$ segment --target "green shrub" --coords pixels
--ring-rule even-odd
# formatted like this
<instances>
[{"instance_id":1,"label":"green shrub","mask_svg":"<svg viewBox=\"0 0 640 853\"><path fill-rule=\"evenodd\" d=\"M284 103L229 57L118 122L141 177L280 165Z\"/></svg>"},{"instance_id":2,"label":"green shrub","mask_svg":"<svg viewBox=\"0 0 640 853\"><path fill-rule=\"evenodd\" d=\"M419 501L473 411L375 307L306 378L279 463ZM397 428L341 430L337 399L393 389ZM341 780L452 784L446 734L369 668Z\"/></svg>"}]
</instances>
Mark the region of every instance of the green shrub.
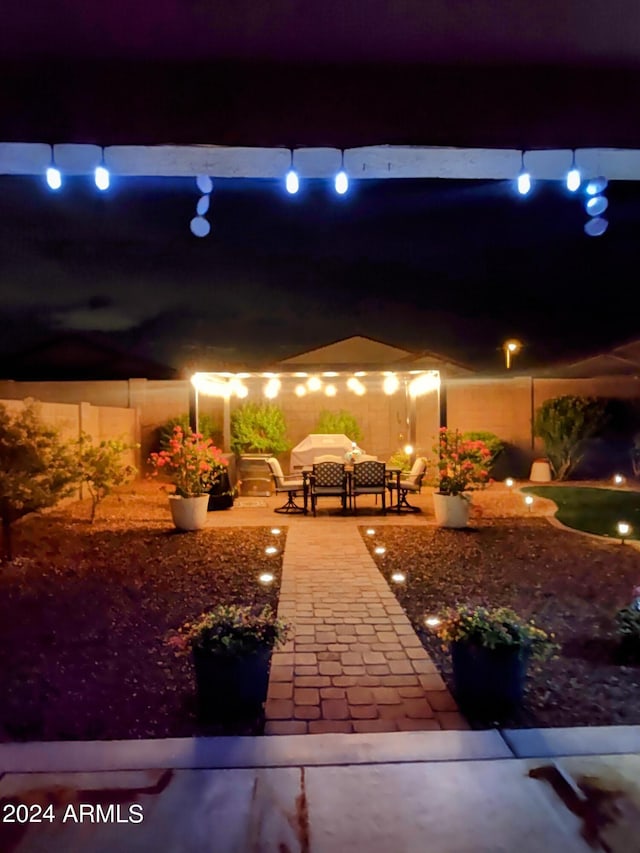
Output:
<instances>
[{"instance_id":1,"label":"green shrub","mask_svg":"<svg viewBox=\"0 0 640 853\"><path fill-rule=\"evenodd\" d=\"M534 434L543 440L546 453L555 476L559 480L565 480L583 458L586 440L596 435L604 428L607 419L605 401L592 397L572 396L568 395L547 400L537 410L534 423Z\"/></svg>"},{"instance_id":2,"label":"green shrub","mask_svg":"<svg viewBox=\"0 0 640 853\"><path fill-rule=\"evenodd\" d=\"M29 513L55 505L59 500L72 494L78 483L77 458L72 444L61 439L57 430L41 422L37 406L30 400L21 412L11 417L5 405L0 405L0 515L2 522L4 556L12 560L12 524Z\"/></svg>"},{"instance_id":3,"label":"green shrub","mask_svg":"<svg viewBox=\"0 0 640 853\"><path fill-rule=\"evenodd\" d=\"M188 413L184 413L179 416L168 419L157 431L157 440L156 447L160 450L165 450L169 449L169 442L173 436L174 426L180 426L186 433L190 426ZM198 422L199 431L205 439L211 439L216 446L221 447L223 443L223 433L222 426L211 415L207 414L199 413Z\"/></svg>"},{"instance_id":4,"label":"green shrub","mask_svg":"<svg viewBox=\"0 0 640 853\"><path fill-rule=\"evenodd\" d=\"M462 434L462 441L482 441L490 451L491 455L486 461L486 467L490 470L500 453L504 450L505 442L492 432L484 431L467 431Z\"/></svg>"},{"instance_id":5,"label":"green shrub","mask_svg":"<svg viewBox=\"0 0 640 853\"><path fill-rule=\"evenodd\" d=\"M98 445L94 445L91 436L83 433L78 441L78 465L80 481L86 484L92 501L90 520L93 523L98 505L110 494L115 487L125 484L131 480L137 472L136 468L130 465L125 465L122 460L122 455L131 450L136 449L140 445L128 443L120 439L103 440Z\"/></svg>"},{"instance_id":6,"label":"green shrub","mask_svg":"<svg viewBox=\"0 0 640 853\"><path fill-rule=\"evenodd\" d=\"M236 454L249 453L269 453L275 455L282 453L290 449L291 445L286 435L286 425L283 413L278 405L271 403L245 403L231 413L231 448Z\"/></svg>"},{"instance_id":7,"label":"green shrub","mask_svg":"<svg viewBox=\"0 0 640 853\"><path fill-rule=\"evenodd\" d=\"M341 410L337 412L333 412L326 410L321 410L315 430L316 434L344 434L352 441L358 442L363 439L363 434L359 426L355 417L347 411Z\"/></svg>"}]
</instances>

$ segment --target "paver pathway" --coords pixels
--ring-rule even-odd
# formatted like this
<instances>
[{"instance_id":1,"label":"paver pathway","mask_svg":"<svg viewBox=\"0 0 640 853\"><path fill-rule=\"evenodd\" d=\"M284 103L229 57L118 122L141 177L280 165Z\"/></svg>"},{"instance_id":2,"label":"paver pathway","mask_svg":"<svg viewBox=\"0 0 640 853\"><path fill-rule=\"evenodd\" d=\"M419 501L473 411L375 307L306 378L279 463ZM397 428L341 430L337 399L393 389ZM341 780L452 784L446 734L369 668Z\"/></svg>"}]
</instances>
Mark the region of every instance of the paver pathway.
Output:
<instances>
[{"instance_id":1,"label":"paver pathway","mask_svg":"<svg viewBox=\"0 0 640 853\"><path fill-rule=\"evenodd\" d=\"M402 609L372 559L355 525L335 525L316 519L312 525L291 525L287 533L278 615L293 624L293 637L284 648L273 654L266 706L266 734L345 732L374 732L439 729L467 729L467 724Z\"/></svg>"}]
</instances>

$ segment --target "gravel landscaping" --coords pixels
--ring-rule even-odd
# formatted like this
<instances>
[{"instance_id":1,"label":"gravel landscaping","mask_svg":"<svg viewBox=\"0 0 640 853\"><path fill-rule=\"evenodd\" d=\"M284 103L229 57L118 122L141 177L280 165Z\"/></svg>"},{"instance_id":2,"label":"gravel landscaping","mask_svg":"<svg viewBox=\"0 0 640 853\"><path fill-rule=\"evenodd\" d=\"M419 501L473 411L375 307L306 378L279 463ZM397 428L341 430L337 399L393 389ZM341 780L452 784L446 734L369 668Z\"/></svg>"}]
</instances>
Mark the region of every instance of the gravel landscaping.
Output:
<instances>
[{"instance_id":1,"label":"gravel landscaping","mask_svg":"<svg viewBox=\"0 0 640 853\"><path fill-rule=\"evenodd\" d=\"M172 528L165 494L155 483L141 482L104 502L94 525L88 524L89 502L74 502L16 525L14 560L0 568L0 740L76 740L190 736L196 734L255 734L263 731L263 717L223 726L201 726L196 717L191 659L176 656L165 641L170 630L217 602L277 605L287 525L268 510L251 521L265 521L263 526L242 526L243 516L212 513L213 527L194 533L178 533ZM423 524L378 526L374 538L361 533L375 561L397 595L427 649L453 691L449 654L424 624L424 618L459 602L507 605L555 634L562 650L555 660L531 668L525 704L516 717L503 722L514 727L640 724L640 662L620 660L613 618L617 609L629 602L632 587L640 584L640 552L631 546L579 535L554 527L541 515L552 514L555 505L538 498L533 512L523 512L522 495L494 487L474 496L474 516L467 531L437 529L426 512ZM258 573L267 569L276 577L268 588L257 582ZM407 574L406 583L399 586L390 581L395 569ZM279 537L271 534L271 520L285 524ZM278 544L277 555L264 554L267 544ZM388 550L380 558L372 549L382 543ZM470 721L473 727L487 726L487 722Z\"/></svg>"},{"instance_id":2,"label":"gravel landscaping","mask_svg":"<svg viewBox=\"0 0 640 853\"><path fill-rule=\"evenodd\" d=\"M41 516L31 516L16 526L14 561L0 567L0 740L76 740L190 736L196 734L256 733L262 731L263 719L238 722L235 726L201 728L196 720L191 658L176 657L164 641L169 631L209 606L221 602L269 604L276 608L286 527L276 541L281 552L274 556L265 555L264 548L275 540L268 527L213 528L191 533L177 533L171 525L166 496L155 484L140 483L126 493L106 500L94 525L88 525L89 503L74 503ZM267 569L275 575L274 583L267 589L256 580L259 573ZM215 523L223 523L224 512L213 513Z\"/></svg>"},{"instance_id":3,"label":"gravel landscaping","mask_svg":"<svg viewBox=\"0 0 640 853\"><path fill-rule=\"evenodd\" d=\"M589 538L553 527L543 518L521 516L497 518L476 517L467 530L447 530L428 525L416 527L378 527L375 538L362 534L371 554L400 601L452 692L453 684L449 654L424 622L426 616L435 615L445 607L464 602L508 606L555 634L561 648L559 655L548 663L531 666L525 702L520 712L505 723L514 727L640 724L640 663L620 660L614 622L615 610L629 603L632 588L640 583L640 552L632 547ZM401 586L390 580L393 571L403 571L408 579ZM386 553L379 557L373 550L376 545L386 545ZM482 727L483 722L470 720L474 727Z\"/></svg>"}]
</instances>

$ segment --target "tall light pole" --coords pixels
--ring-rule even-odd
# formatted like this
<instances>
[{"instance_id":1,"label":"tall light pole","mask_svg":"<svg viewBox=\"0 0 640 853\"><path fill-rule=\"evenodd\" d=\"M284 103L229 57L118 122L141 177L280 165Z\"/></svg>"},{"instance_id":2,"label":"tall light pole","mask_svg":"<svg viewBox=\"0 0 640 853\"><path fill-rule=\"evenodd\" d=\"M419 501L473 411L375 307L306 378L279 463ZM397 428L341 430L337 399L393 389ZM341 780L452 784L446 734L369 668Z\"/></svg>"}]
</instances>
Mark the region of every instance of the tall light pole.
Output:
<instances>
[{"instance_id":1,"label":"tall light pole","mask_svg":"<svg viewBox=\"0 0 640 853\"><path fill-rule=\"evenodd\" d=\"M505 356L506 369L511 369L511 361L514 355L515 355L519 352L521 348L521 342L515 339L508 339L503 345Z\"/></svg>"}]
</instances>

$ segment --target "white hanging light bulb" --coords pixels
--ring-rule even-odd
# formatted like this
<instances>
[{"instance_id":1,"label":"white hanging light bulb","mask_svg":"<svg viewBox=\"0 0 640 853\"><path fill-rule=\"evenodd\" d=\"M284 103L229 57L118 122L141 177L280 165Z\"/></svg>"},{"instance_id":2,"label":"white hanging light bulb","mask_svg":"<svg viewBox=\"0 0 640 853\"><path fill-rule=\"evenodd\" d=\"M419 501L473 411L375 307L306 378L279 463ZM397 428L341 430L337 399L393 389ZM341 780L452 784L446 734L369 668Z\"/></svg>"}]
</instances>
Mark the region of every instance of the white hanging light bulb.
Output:
<instances>
[{"instance_id":1,"label":"white hanging light bulb","mask_svg":"<svg viewBox=\"0 0 640 853\"><path fill-rule=\"evenodd\" d=\"M575 150L573 150L571 167L566 177L566 186L569 191L574 192L579 189L581 182L581 175L579 170L576 165L575 158Z\"/></svg>"},{"instance_id":2,"label":"white hanging light bulb","mask_svg":"<svg viewBox=\"0 0 640 853\"><path fill-rule=\"evenodd\" d=\"M53 190L57 190L61 188L62 182L62 178L60 170L56 167L54 159L53 146L51 149L51 162L46 171L46 178L48 186Z\"/></svg>"},{"instance_id":3,"label":"white hanging light bulb","mask_svg":"<svg viewBox=\"0 0 640 853\"><path fill-rule=\"evenodd\" d=\"M293 169L293 160L294 154L292 148L291 153L291 159L290 168L286 175L285 182L286 189L289 194L296 194L299 189L299 180L297 172Z\"/></svg>"},{"instance_id":4,"label":"white hanging light bulb","mask_svg":"<svg viewBox=\"0 0 640 853\"><path fill-rule=\"evenodd\" d=\"M104 191L108 189L110 185L110 175L105 165L104 158L104 148L102 152L100 165L95 169L94 178L96 186L100 191Z\"/></svg>"},{"instance_id":5,"label":"white hanging light bulb","mask_svg":"<svg viewBox=\"0 0 640 853\"><path fill-rule=\"evenodd\" d=\"M524 150L521 156L521 170L517 179L517 184L518 192L522 195L528 194L531 189L531 178L524 165Z\"/></svg>"},{"instance_id":6,"label":"white hanging light bulb","mask_svg":"<svg viewBox=\"0 0 640 853\"><path fill-rule=\"evenodd\" d=\"M344 169L344 150L341 153L341 168L335 177L335 190L337 194L342 195L347 193L349 185L348 177Z\"/></svg>"}]
</instances>

